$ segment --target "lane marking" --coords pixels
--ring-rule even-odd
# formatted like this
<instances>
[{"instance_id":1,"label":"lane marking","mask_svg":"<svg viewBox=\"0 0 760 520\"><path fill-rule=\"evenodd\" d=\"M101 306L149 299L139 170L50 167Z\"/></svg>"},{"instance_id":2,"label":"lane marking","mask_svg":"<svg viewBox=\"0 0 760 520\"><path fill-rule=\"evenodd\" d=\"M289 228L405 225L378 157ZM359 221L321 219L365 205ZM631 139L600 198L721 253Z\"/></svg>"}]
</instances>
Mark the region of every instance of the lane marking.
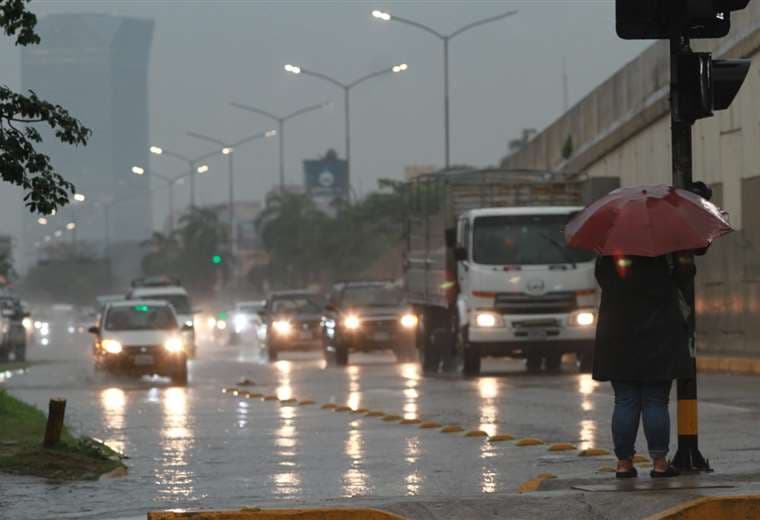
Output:
<instances>
[{"instance_id":1,"label":"lane marking","mask_svg":"<svg viewBox=\"0 0 760 520\"><path fill-rule=\"evenodd\" d=\"M551 473L543 473L525 482L519 486L518 491L520 493L534 492L539 489L543 481L551 479L555 479L558 477Z\"/></svg>"},{"instance_id":2,"label":"lane marking","mask_svg":"<svg viewBox=\"0 0 760 520\"><path fill-rule=\"evenodd\" d=\"M424 429L429 429L441 427L441 424L435 421L423 421L419 426L419 428Z\"/></svg>"},{"instance_id":3,"label":"lane marking","mask_svg":"<svg viewBox=\"0 0 760 520\"><path fill-rule=\"evenodd\" d=\"M469 431L465 433L465 437L488 437L488 436L487 432L480 430L472 430L474 431Z\"/></svg>"},{"instance_id":4,"label":"lane marking","mask_svg":"<svg viewBox=\"0 0 760 520\"><path fill-rule=\"evenodd\" d=\"M515 439L514 435L508 434L495 434L497 435L490 436L488 440L490 441L488 442L500 442L511 441Z\"/></svg>"},{"instance_id":5,"label":"lane marking","mask_svg":"<svg viewBox=\"0 0 760 520\"><path fill-rule=\"evenodd\" d=\"M387 422L395 422L400 421L404 418L398 415L394 415L390 414L391 415L387 415L382 418L382 421Z\"/></svg>"},{"instance_id":6,"label":"lane marking","mask_svg":"<svg viewBox=\"0 0 760 520\"><path fill-rule=\"evenodd\" d=\"M576 446L568 443L556 443L549 446L548 451L552 452L571 451L578 449Z\"/></svg>"},{"instance_id":7,"label":"lane marking","mask_svg":"<svg viewBox=\"0 0 760 520\"><path fill-rule=\"evenodd\" d=\"M305 400L300 400L298 404L302 406L305 406L312 405L316 404L315 401L307 399Z\"/></svg>"},{"instance_id":8,"label":"lane marking","mask_svg":"<svg viewBox=\"0 0 760 520\"><path fill-rule=\"evenodd\" d=\"M608 450L600 448L587 448L589 449L582 450L579 454L580 457L588 457L605 456L611 454Z\"/></svg>"},{"instance_id":9,"label":"lane marking","mask_svg":"<svg viewBox=\"0 0 760 520\"><path fill-rule=\"evenodd\" d=\"M333 403L325 403L327 404L323 404L320 408L326 410L332 410L337 408L337 405Z\"/></svg>"},{"instance_id":10,"label":"lane marking","mask_svg":"<svg viewBox=\"0 0 760 520\"><path fill-rule=\"evenodd\" d=\"M381 417L385 415L386 414L382 411L376 410L372 411L370 411L365 415L368 417Z\"/></svg>"},{"instance_id":11,"label":"lane marking","mask_svg":"<svg viewBox=\"0 0 760 520\"><path fill-rule=\"evenodd\" d=\"M544 442L538 439L534 438L523 438L516 441L515 445L521 447L533 446L542 445L544 444Z\"/></svg>"},{"instance_id":12,"label":"lane marking","mask_svg":"<svg viewBox=\"0 0 760 520\"><path fill-rule=\"evenodd\" d=\"M357 414L366 414L370 410L366 408L358 408L353 410L352 409L352 413Z\"/></svg>"},{"instance_id":13,"label":"lane marking","mask_svg":"<svg viewBox=\"0 0 760 520\"><path fill-rule=\"evenodd\" d=\"M464 432L463 428L460 427L456 425L448 425L440 429L441 434L442 433L455 433Z\"/></svg>"},{"instance_id":14,"label":"lane marking","mask_svg":"<svg viewBox=\"0 0 760 520\"><path fill-rule=\"evenodd\" d=\"M399 424L406 425L412 425L421 424L423 420L419 419L402 419Z\"/></svg>"},{"instance_id":15,"label":"lane marking","mask_svg":"<svg viewBox=\"0 0 760 520\"><path fill-rule=\"evenodd\" d=\"M334 409L335 412L345 412L352 411L352 408L349 406L343 405L339 405L341 406L336 406Z\"/></svg>"},{"instance_id":16,"label":"lane marking","mask_svg":"<svg viewBox=\"0 0 760 520\"><path fill-rule=\"evenodd\" d=\"M278 397L275 395L265 395L263 398L264 401L279 401Z\"/></svg>"}]
</instances>

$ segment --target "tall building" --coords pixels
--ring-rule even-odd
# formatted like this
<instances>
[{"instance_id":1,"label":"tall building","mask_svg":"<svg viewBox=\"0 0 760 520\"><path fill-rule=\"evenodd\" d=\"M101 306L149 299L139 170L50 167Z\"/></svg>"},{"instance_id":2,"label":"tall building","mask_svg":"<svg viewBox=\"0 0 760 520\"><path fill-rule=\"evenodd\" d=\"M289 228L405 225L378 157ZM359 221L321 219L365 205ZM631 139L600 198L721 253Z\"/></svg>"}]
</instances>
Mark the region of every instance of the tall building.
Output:
<instances>
[{"instance_id":1,"label":"tall building","mask_svg":"<svg viewBox=\"0 0 760 520\"><path fill-rule=\"evenodd\" d=\"M102 247L109 232L112 242L129 242L142 240L149 236L152 229L152 214L148 180L130 174L131 165L148 163L148 97L147 84L148 64L154 25L153 21L96 14L58 14L41 18L37 27L42 44L23 48L21 69L22 89L35 91L42 98L62 106L94 132L87 147L73 147L58 143L49 132L43 135L45 142L42 149L50 155L54 167L86 197L85 203L71 205L48 219L48 224L43 227L30 218L24 229L29 243L40 242L46 235L54 238L55 231L62 230L60 240L69 236L65 227L68 222L76 222L76 238ZM106 229L104 204L110 204L110 229Z\"/></svg>"}]
</instances>

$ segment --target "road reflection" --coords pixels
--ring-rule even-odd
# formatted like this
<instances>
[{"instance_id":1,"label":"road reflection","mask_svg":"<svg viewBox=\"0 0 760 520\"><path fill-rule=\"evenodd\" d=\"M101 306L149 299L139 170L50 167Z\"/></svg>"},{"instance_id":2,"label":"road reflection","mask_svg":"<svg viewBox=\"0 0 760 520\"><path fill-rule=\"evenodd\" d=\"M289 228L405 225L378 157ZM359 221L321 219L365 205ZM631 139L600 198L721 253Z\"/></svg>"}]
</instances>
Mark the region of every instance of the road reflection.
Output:
<instances>
[{"instance_id":1,"label":"road reflection","mask_svg":"<svg viewBox=\"0 0 760 520\"><path fill-rule=\"evenodd\" d=\"M161 398L162 425L160 444L161 452L161 463L155 468L156 483L159 488L159 495L168 498L182 498L192 496L194 491L193 473L190 469L189 456L194 444L194 435L190 428L188 418L188 397L186 388L173 387L163 390Z\"/></svg>"},{"instance_id":2,"label":"road reflection","mask_svg":"<svg viewBox=\"0 0 760 520\"><path fill-rule=\"evenodd\" d=\"M418 365L413 363L399 364L399 368L401 375L404 380L404 391L403 418L411 420L419 419L419 412L418 405L419 393L417 389L419 384L420 376Z\"/></svg>"},{"instance_id":3,"label":"road reflection","mask_svg":"<svg viewBox=\"0 0 760 520\"><path fill-rule=\"evenodd\" d=\"M354 409L360 408L362 395L361 392L360 380L361 376L361 370L359 366L353 365L348 367L349 383L349 392L346 405Z\"/></svg>"},{"instance_id":4,"label":"road reflection","mask_svg":"<svg viewBox=\"0 0 760 520\"><path fill-rule=\"evenodd\" d=\"M281 404L279 410L279 426L274 432L274 442L275 448L274 453L278 459L277 465L283 469L272 475L273 493L280 496L293 497L300 496L303 490L302 475L293 469L298 467L297 459L300 446L299 441L299 435L295 421L297 414L296 408L290 404ZM291 378L292 362L283 360L275 363L277 382L276 396L280 400L286 400L293 399L293 389L291 385Z\"/></svg>"},{"instance_id":5,"label":"road reflection","mask_svg":"<svg viewBox=\"0 0 760 520\"><path fill-rule=\"evenodd\" d=\"M580 438L579 449L585 449L594 447L596 442L597 424L591 417L591 413L594 409L594 405L591 397L600 383L594 381L590 374L581 374L578 378L578 391L581 397L581 407L583 418L579 424L579 440Z\"/></svg>"},{"instance_id":6,"label":"road reflection","mask_svg":"<svg viewBox=\"0 0 760 520\"><path fill-rule=\"evenodd\" d=\"M119 388L113 387L105 389L100 392L100 400L101 408L107 434L104 439L104 443L119 453L125 453L125 413L127 401L125 392Z\"/></svg>"},{"instance_id":7,"label":"road reflection","mask_svg":"<svg viewBox=\"0 0 760 520\"><path fill-rule=\"evenodd\" d=\"M363 434L360 428L358 421L354 421L344 446L346 455L349 459L350 464L349 468L345 471L342 477L344 494L348 496L361 496L369 494L368 483L368 477L363 467L365 450Z\"/></svg>"}]
</instances>

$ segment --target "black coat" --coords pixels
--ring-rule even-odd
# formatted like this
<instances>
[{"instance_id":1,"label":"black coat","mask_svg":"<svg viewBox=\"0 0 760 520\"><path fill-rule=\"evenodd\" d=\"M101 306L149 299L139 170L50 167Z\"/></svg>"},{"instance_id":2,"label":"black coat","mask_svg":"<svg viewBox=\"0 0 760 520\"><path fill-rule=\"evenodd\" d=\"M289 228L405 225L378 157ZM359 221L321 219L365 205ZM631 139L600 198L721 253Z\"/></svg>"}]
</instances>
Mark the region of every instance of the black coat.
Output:
<instances>
[{"instance_id":1,"label":"black coat","mask_svg":"<svg viewBox=\"0 0 760 520\"><path fill-rule=\"evenodd\" d=\"M596 266L596 278L602 290L594 355L593 378L601 381L614 380L644 382L663 381L689 376L691 367L689 311L681 291L687 288L695 273L694 263L669 262L668 257L599 257Z\"/></svg>"}]
</instances>

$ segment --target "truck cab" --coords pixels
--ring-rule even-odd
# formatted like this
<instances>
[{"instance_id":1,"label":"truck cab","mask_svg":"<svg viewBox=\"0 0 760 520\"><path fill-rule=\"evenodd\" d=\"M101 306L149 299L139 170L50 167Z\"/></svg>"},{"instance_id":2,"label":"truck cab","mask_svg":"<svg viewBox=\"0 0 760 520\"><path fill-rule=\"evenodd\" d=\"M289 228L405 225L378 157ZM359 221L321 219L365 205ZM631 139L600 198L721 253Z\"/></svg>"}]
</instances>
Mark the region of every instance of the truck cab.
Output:
<instances>
[{"instance_id":1,"label":"truck cab","mask_svg":"<svg viewBox=\"0 0 760 520\"><path fill-rule=\"evenodd\" d=\"M574 206L475 208L461 214L456 221L456 244L454 250L457 290L456 308L457 318L457 348L465 373L479 373L481 358L491 356L524 357L530 371L539 370L543 363L548 371L559 371L563 353L575 353L581 361L583 369L589 369L595 333L598 294L594 274L594 254L567 248L564 242L564 226L571 217L583 208Z\"/></svg>"}]
</instances>

